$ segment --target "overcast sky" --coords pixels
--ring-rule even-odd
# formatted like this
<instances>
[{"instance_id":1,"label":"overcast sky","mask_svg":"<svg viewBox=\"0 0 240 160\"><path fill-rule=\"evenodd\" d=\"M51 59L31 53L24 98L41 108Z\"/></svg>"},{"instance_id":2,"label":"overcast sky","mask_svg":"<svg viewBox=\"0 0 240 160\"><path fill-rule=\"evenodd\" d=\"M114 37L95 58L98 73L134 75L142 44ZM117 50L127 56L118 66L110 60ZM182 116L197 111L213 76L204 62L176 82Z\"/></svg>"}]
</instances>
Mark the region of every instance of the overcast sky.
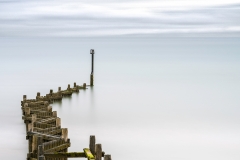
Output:
<instances>
[{"instance_id":1,"label":"overcast sky","mask_svg":"<svg viewBox=\"0 0 240 160\"><path fill-rule=\"evenodd\" d=\"M43 0L39 1L31 0L18 0L14 1L8 0L0 0L0 36L62 36L67 37L90 36L120 35L131 34L161 34L192 33L228 33L232 34L236 33L240 33L240 0L203 0L199 1L187 0L159 0L155 1L151 0L144 0L140 1L134 0L115 0L111 1L103 0L84 0L80 1L66 0Z\"/></svg>"}]
</instances>

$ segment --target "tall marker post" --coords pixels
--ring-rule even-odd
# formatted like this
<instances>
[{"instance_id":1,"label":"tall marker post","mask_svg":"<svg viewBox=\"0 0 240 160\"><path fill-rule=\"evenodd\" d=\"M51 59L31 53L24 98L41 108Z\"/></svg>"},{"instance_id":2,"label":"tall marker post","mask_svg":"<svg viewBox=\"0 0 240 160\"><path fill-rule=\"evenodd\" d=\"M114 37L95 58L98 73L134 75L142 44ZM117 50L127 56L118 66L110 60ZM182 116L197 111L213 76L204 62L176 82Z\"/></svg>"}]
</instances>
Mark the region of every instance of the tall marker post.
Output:
<instances>
[{"instance_id":1,"label":"tall marker post","mask_svg":"<svg viewBox=\"0 0 240 160\"><path fill-rule=\"evenodd\" d=\"M91 49L90 52L91 55L92 53L92 65L90 77L90 86L93 86L94 76L93 77L94 69L94 49Z\"/></svg>"}]
</instances>

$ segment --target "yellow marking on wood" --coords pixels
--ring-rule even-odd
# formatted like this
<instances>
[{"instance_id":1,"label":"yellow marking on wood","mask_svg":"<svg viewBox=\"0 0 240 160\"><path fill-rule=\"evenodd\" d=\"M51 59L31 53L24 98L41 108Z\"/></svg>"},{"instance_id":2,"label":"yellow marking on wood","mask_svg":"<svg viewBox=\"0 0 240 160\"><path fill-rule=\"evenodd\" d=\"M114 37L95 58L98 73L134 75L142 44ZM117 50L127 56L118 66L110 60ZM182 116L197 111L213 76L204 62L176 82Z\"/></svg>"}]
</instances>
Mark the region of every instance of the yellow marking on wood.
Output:
<instances>
[{"instance_id":1,"label":"yellow marking on wood","mask_svg":"<svg viewBox=\"0 0 240 160\"><path fill-rule=\"evenodd\" d=\"M88 159L89 160L94 159L94 157L91 152L90 149L86 148L83 149L85 154Z\"/></svg>"}]
</instances>

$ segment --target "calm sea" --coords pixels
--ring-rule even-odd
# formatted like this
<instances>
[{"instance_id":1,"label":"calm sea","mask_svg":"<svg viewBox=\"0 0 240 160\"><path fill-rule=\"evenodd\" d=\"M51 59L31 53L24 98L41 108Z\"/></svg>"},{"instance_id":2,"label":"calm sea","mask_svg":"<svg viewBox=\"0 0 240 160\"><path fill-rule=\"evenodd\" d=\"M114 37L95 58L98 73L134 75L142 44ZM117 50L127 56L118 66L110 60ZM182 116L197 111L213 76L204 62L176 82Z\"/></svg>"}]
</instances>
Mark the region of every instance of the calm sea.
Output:
<instances>
[{"instance_id":1,"label":"calm sea","mask_svg":"<svg viewBox=\"0 0 240 160\"><path fill-rule=\"evenodd\" d=\"M51 104L62 121L62 127L68 129L71 146L68 151L80 151L89 146L89 135L96 135L97 143L101 143L105 153L111 154L113 160L203 160L240 160L240 49L240 38L226 38L160 37L126 36L124 37L73 38L10 38L6 37L0 39L0 129L0 151L1 159L5 160L26 159L27 149L28 144L26 138L25 126L22 120L20 101L25 93L29 98L35 98L37 91L44 95L52 88L55 92L60 85L64 89L76 82L80 85L85 82L89 84L91 61L90 49L95 49L95 83L94 87L82 90L77 94L73 94L71 98L66 98L60 103Z\"/></svg>"}]
</instances>

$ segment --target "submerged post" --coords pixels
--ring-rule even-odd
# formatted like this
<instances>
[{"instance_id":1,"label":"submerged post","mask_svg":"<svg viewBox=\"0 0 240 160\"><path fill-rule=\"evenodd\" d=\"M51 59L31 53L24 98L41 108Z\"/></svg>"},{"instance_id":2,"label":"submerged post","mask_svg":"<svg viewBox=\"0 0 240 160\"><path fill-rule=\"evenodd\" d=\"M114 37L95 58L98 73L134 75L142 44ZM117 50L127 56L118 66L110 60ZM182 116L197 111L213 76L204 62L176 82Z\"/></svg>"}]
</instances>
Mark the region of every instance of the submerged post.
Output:
<instances>
[{"instance_id":1,"label":"submerged post","mask_svg":"<svg viewBox=\"0 0 240 160\"><path fill-rule=\"evenodd\" d=\"M93 86L94 76L93 77L94 69L94 49L91 49L90 52L91 55L92 53L92 64L90 78L90 86Z\"/></svg>"}]
</instances>

